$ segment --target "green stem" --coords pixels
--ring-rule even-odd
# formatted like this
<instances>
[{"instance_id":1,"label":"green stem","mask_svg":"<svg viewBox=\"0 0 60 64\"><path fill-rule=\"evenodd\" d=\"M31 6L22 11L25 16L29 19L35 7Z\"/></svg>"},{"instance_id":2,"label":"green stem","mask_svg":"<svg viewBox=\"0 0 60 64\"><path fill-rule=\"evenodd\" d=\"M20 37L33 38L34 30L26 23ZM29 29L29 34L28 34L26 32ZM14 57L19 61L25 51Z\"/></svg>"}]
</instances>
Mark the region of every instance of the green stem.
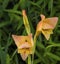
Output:
<instances>
[{"instance_id":1,"label":"green stem","mask_svg":"<svg viewBox=\"0 0 60 64\"><path fill-rule=\"evenodd\" d=\"M36 39L37 39L35 34L34 39L34 51L35 53L36 43Z\"/></svg>"},{"instance_id":2,"label":"green stem","mask_svg":"<svg viewBox=\"0 0 60 64\"><path fill-rule=\"evenodd\" d=\"M37 37L35 33L34 40L34 45L33 49L32 60L32 64L33 64L34 60L34 54L36 46L36 38L37 40L36 36Z\"/></svg>"},{"instance_id":3,"label":"green stem","mask_svg":"<svg viewBox=\"0 0 60 64\"><path fill-rule=\"evenodd\" d=\"M28 59L28 64L31 64L31 56L29 54Z\"/></svg>"},{"instance_id":4,"label":"green stem","mask_svg":"<svg viewBox=\"0 0 60 64\"><path fill-rule=\"evenodd\" d=\"M33 64L34 60L34 56L36 45L37 37L39 33L36 32L35 36L34 34L34 45L33 49L32 60L32 64Z\"/></svg>"}]
</instances>

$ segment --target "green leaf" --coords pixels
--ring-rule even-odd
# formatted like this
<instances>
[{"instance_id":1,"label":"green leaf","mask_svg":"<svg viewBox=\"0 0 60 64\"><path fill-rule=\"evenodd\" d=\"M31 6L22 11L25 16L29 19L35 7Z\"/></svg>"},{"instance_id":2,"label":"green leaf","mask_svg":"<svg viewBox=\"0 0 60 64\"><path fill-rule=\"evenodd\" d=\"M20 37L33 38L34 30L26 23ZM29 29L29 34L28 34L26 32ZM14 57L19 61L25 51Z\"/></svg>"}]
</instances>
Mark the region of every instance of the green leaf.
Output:
<instances>
[{"instance_id":1,"label":"green leaf","mask_svg":"<svg viewBox=\"0 0 60 64\"><path fill-rule=\"evenodd\" d=\"M4 22L0 22L0 28L1 28L11 23L7 21L2 21Z\"/></svg>"},{"instance_id":2,"label":"green leaf","mask_svg":"<svg viewBox=\"0 0 60 64\"><path fill-rule=\"evenodd\" d=\"M0 54L1 64L6 64L6 52L4 52L1 48L0 50Z\"/></svg>"},{"instance_id":3,"label":"green leaf","mask_svg":"<svg viewBox=\"0 0 60 64\"><path fill-rule=\"evenodd\" d=\"M22 15L20 11L9 9L11 10L5 10L7 9L3 10L6 12L15 13L21 15Z\"/></svg>"},{"instance_id":4,"label":"green leaf","mask_svg":"<svg viewBox=\"0 0 60 64\"><path fill-rule=\"evenodd\" d=\"M60 57L52 53L49 52L45 53L50 57L58 61L60 61Z\"/></svg>"},{"instance_id":5,"label":"green leaf","mask_svg":"<svg viewBox=\"0 0 60 64\"><path fill-rule=\"evenodd\" d=\"M46 51L50 51L48 50L51 49L53 47L60 47L60 44L52 44L54 45L50 45L46 47Z\"/></svg>"},{"instance_id":6,"label":"green leaf","mask_svg":"<svg viewBox=\"0 0 60 64\"><path fill-rule=\"evenodd\" d=\"M6 62L6 64L10 64L10 57L7 53Z\"/></svg>"},{"instance_id":7,"label":"green leaf","mask_svg":"<svg viewBox=\"0 0 60 64\"><path fill-rule=\"evenodd\" d=\"M22 10L25 9L26 9L27 1L28 0L24 1L26 0L20 0L20 6Z\"/></svg>"},{"instance_id":8,"label":"green leaf","mask_svg":"<svg viewBox=\"0 0 60 64\"><path fill-rule=\"evenodd\" d=\"M53 12L52 14L53 8L53 0L50 0L48 4L48 8L50 11L50 16L52 16Z\"/></svg>"},{"instance_id":9,"label":"green leaf","mask_svg":"<svg viewBox=\"0 0 60 64\"><path fill-rule=\"evenodd\" d=\"M48 64L46 61L46 59L44 59L44 58L41 54L36 51L35 52L36 54L40 60L41 61L43 62L41 63Z\"/></svg>"},{"instance_id":10,"label":"green leaf","mask_svg":"<svg viewBox=\"0 0 60 64\"><path fill-rule=\"evenodd\" d=\"M40 59L35 59L34 62L34 64L38 64L40 61L41 63Z\"/></svg>"}]
</instances>

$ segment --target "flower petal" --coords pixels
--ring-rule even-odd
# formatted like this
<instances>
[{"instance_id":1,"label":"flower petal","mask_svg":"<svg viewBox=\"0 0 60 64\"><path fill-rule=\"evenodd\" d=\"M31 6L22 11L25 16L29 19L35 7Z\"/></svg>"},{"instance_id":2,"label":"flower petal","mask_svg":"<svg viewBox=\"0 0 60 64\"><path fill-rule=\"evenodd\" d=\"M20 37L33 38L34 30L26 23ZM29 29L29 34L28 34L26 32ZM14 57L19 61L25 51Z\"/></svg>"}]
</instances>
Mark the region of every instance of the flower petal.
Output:
<instances>
[{"instance_id":1,"label":"flower petal","mask_svg":"<svg viewBox=\"0 0 60 64\"><path fill-rule=\"evenodd\" d=\"M22 36L12 35L13 39L14 39L15 43L19 49L26 48L28 48L33 47L33 43L32 34L31 34L27 36Z\"/></svg>"},{"instance_id":2,"label":"flower petal","mask_svg":"<svg viewBox=\"0 0 60 64\"><path fill-rule=\"evenodd\" d=\"M21 55L21 56L24 61L27 59L28 55L29 54L24 53L19 55Z\"/></svg>"},{"instance_id":3,"label":"flower petal","mask_svg":"<svg viewBox=\"0 0 60 64\"><path fill-rule=\"evenodd\" d=\"M40 15L41 17L42 22L45 18L46 17L42 14Z\"/></svg>"},{"instance_id":4,"label":"flower petal","mask_svg":"<svg viewBox=\"0 0 60 64\"><path fill-rule=\"evenodd\" d=\"M46 18L43 22L43 29L54 29L57 23L58 19L58 17L54 17L50 18Z\"/></svg>"},{"instance_id":5,"label":"flower petal","mask_svg":"<svg viewBox=\"0 0 60 64\"><path fill-rule=\"evenodd\" d=\"M41 31L42 29L43 22L41 20L37 25L37 30L35 31Z\"/></svg>"},{"instance_id":6,"label":"flower petal","mask_svg":"<svg viewBox=\"0 0 60 64\"><path fill-rule=\"evenodd\" d=\"M31 45L32 47L34 44L32 36L32 34L30 34L27 36L27 40Z\"/></svg>"},{"instance_id":7,"label":"flower petal","mask_svg":"<svg viewBox=\"0 0 60 64\"><path fill-rule=\"evenodd\" d=\"M50 36L50 34L53 34L52 30L42 30L42 34L44 35L47 40L49 40Z\"/></svg>"},{"instance_id":8,"label":"flower petal","mask_svg":"<svg viewBox=\"0 0 60 64\"><path fill-rule=\"evenodd\" d=\"M33 53L31 48L27 48L23 49L18 49L18 54L19 52L23 60L26 60L28 56L28 55Z\"/></svg>"},{"instance_id":9,"label":"flower petal","mask_svg":"<svg viewBox=\"0 0 60 64\"><path fill-rule=\"evenodd\" d=\"M29 42L23 42L25 43L21 44L20 48L19 46L20 50L22 48L28 48L32 47L30 43L29 45Z\"/></svg>"},{"instance_id":10,"label":"flower petal","mask_svg":"<svg viewBox=\"0 0 60 64\"><path fill-rule=\"evenodd\" d=\"M14 38L15 44L16 44L19 49L21 45L21 44L25 42L26 38L26 36L22 36L12 35L13 40Z\"/></svg>"},{"instance_id":11,"label":"flower petal","mask_svg":"<svg viewBox=\"0 0 60 64\"><path fill-rule=\"evenodd\" d=\"M25 52L25 53L30 54L32 54L32 48L30 47L31 48L26 48L18 49L18 53L22 53L21 54Z\"/></svg>"}]
</instances>

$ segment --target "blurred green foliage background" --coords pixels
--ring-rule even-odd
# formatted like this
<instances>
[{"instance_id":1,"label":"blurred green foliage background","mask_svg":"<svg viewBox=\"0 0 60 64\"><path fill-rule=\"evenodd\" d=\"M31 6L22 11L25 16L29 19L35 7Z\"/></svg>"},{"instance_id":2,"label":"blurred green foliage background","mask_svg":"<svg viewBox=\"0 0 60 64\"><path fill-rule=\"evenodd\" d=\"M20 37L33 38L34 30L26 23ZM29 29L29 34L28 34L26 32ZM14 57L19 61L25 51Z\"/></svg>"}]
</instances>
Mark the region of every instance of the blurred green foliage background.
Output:
<instances>
[{"instance_id":1,"label":"blurred green foliage background","mask_svg":"<svg viewBox=\"0 0 60 64\"><path fill-rule=\"evenodd\" d=\"M25 9L29 20L30 28L31 26L31 31L33 34L33 36L36 30L36 27L37 23L41 20L40 18L40 14L44 14L46 17L50 17L57 16L59 19L56 27L53 32L54 32L53 35L52 34L48 42L47 40L46 40L42 34L38 37L36 50L35 53L35 57L34 64L60 64L60 0L0 0L0 64L25 64L27 63L27 59L25 63L21 58L20 53L19 55L16 51L17 48L11 36L12 34L21 35L26 35L26 31L24 26L23 23L22 15L21 13L22 9Z\"/></svg>"}]
</instances>

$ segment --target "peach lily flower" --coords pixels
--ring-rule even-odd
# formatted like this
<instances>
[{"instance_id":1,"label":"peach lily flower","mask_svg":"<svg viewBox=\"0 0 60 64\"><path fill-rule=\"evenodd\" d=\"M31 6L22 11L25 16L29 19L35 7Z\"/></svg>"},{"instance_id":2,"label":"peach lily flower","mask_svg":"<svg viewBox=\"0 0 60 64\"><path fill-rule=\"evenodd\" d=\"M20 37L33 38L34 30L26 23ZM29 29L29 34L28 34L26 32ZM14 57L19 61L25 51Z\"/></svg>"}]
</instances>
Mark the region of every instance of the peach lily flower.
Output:
<instances>
[{"instance_id":1,"label":"peach lily flower","mask_svg":"<svg viewBox=\"0 0 60 64\"><path fill-rule=\"evenodd\" d=\"M19 52L23 60L26 60L29 54L30 54L34 53L32 52L33 44L32 34L31 34L27 36L22 36L12 35L12 37L14 40L18 50L18 54Z\"/></svg>"},{"instance_id":2,"label":"peach lily flower","mask_svg":"<svg viewBox=\"0 0 60 64\"><path fill-rule=\"evenodd\" d=\"M50 37L50 34L53 34L53 30L55 27L57 23L58 19L58 17L46 18L45 17L45 16L41 14L40 17L41 15L41 21L37 24L36 35L39 35L39 33L42 33L45 37L48 41Z\"/></svg>"}]
</instances>

